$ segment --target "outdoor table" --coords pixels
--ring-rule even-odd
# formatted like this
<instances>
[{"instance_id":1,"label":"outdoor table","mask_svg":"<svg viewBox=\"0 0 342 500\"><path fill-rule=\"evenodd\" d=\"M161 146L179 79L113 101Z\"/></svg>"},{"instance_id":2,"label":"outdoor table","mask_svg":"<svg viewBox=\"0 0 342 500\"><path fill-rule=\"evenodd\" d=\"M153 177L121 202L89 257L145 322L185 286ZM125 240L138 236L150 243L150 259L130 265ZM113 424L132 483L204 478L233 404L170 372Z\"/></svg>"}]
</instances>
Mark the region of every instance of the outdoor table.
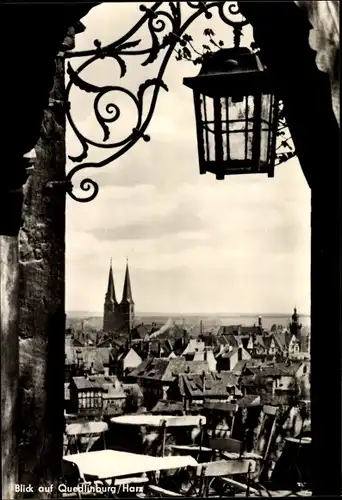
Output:
<instances>
[{"instance_id":1,"label":"outdoor table","mask_svg":"<svg viewBox=\"0 0 342 500\"><path fill-rule=\"evenodd\" d=\"M139 426L154 427L160 427L164 425L167 427L196 427L200 425L205 425L206 421L206 417L202 416L198 416L188 415L184 416L164 415L157 415L141 414L139 415L125 415L111 418L111 423L125 425Z\"/></svg>"},{"instance_id":2,"label":"outdoor table","mask_svg":"<svg viewBox=\"0 0 342 500\"><path fill-rule=\"evenodd\" d=\"M161 455L165 455L166 442L168 429L177 428L191 428L196 427L200 428L200 432L203 433L203 427L206 423L206 417L198 415L185 415L181 416L169 415L161 415L139 414L137 415L125 415L111 418L111 424L118 425L128 426L128 428L142 428L140 427L160 429L160 434L162 437L162 444ZM118 448L117 443L112 447Z\"/></svg>"},{"instance_id":3,"label":"outdoor table","mask_svg":"<svg viewBox=\"0 0 342 500\"><path fill-rule=\"evenodd\" d=\"M65 456L63 460L76 464L82 476L91 478L102 481L109 479L123 478L125 476L139 475L148 472L182 468L190 466L194 467L199 464L192 456L179 456L157 457L124 452L113 450L102 450L93 452L83 453Z\"/></svg>"},{"instance_id":4,"label":"outdoor table","mask_svg":"<svg viewBox=\"0 0 342 500\"><path fill-rule=\"evenodd\" d=\"M188 455L192 456L201 462L205 462L209 460L212 454L212 449L204 446L189 444L191 445L169 445L169 447L175 456L181 456Z\"/></svg>"}]
</instances>

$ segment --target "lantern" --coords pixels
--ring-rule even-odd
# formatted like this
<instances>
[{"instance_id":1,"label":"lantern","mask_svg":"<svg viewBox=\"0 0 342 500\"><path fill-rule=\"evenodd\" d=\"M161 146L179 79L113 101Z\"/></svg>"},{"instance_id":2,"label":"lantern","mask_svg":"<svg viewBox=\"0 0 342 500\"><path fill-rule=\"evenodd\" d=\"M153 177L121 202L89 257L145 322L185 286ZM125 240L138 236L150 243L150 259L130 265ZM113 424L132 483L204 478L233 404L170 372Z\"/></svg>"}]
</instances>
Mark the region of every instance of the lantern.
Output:
<instances>
[{"instance_id":1,"label":"lantern","mask_svg":"<svg viewBox=\"0 0 342 500\"><path fill-rule=\"evenodd\" d=\"M193 90L197 133L200 174L210 172L216 175L216 179L224 179L226 175L254 173L267 173L269 177L274 177L274 172L278 119L279 102L272 88L272 80L256 53L246 47L236 47L231 49L222 49L211 55L203 62L201 70L197 76L182 79L185 85Z\"/></svg>"}]
</instances>

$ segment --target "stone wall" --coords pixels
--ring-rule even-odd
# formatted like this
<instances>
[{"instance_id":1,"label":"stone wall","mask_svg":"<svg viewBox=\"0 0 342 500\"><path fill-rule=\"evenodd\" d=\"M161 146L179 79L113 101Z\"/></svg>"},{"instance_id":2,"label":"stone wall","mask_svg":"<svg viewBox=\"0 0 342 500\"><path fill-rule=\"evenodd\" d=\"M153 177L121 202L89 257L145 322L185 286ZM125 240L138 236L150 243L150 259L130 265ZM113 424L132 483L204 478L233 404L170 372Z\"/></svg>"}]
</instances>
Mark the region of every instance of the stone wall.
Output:
<instances>
[{"instance_id":1,"label":"stone wall","mask_svg":"<svg viewBox=\"0 0 342 500\"><path fill-rule=\"evenodd\" d=\"M340 126L340 44L339 19L340 1L296 1L295 3L306 12L309 20L313 28L310 34L310 46L317 52L316 61L317 67L322 71L329 74L331 86L332 102L335 116Z\"/></svg>"},{"instance_id":2,"label":"stone wall","mask_svg":"<svg viewBox=\"0 0 342 500\"><path fill-rule=\"evenodd\" d=\"M2 496L9 499L13 497L18 467L16 450L17 446L16 434L17 414L18 363L18 339L17 334L18 312L18 267L17 263L18 255L17 237L0 234L0 301L1 319L0 323L1 337L1 432L2 438L1 442L2 470Z\"/></svg>"},{"instance_id":3,"label":"stone wall","mask_svg":"<svg viewBox=\"0 0 342 500\"><path fill-rule=\"evenodd\" d=\"M64 61L63 52L55 59L56 71L53 89L50 94L49 106L45 109L40 138L36 146L36 159L34 171L25 185L24 194L23 221L19 236L20 250L19 270L20 290L19 349L20 363L19 396L20 411L19 434L19 483L48 486L59 479L63 442L64 412L64 354L65 308L64 302L65 288L65 166L66 160L65 143L64 74ZM66 40L71 49L73 40L73 29ZM42 497L46 498L48 493L41 493ZM40 498L36 492L34 498Z\"/></svg>"}]
</instances>

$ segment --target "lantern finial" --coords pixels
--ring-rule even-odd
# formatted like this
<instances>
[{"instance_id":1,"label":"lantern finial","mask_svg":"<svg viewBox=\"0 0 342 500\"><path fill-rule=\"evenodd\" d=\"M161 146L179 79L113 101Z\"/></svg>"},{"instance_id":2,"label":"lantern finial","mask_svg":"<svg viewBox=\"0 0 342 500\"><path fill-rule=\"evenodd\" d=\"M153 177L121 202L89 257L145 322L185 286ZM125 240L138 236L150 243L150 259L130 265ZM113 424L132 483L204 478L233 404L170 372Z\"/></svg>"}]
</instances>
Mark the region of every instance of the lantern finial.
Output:
<instances>
[{"instance_id":1,"label":"lantern finial","mask_svg":"<svg viewBox=\"0 0 342 500\"><path fill-rule=\"evenodd\" d=\"M240 47L241 38L242 34L242 27L240 26L235 26L234 29L234 47L236 48Z\"/></svg>"}]
</instances>

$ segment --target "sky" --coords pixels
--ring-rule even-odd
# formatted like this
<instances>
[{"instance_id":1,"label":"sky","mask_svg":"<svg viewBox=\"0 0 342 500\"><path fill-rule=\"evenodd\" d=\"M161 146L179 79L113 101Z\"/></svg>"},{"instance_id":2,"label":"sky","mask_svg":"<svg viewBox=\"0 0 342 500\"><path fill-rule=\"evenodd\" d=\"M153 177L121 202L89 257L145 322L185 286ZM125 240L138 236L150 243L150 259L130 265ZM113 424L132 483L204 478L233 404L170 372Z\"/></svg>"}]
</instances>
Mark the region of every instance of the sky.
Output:
<instances>
[{"instance_id":1,"label":"sky","mask_svg":"<svg viewBox=\"0 0 342 500\"><path fill-rule=\"evenodd\" d=\"M199 68L188 62L179 62L172 56L163 79L170 91L161 90L154 115L147 132L152 137L150 142L140 141L120 158L101 169L88 169L74 177L75 193L82 195L77 186L82 177L91 177L99 184L100 192L90 204L67 200L66 311L87 311L102 313L110 259L112 258L117 298L121 300L126 258L129 262L133 296L137 311L163 313L289 313L295 305L302 314L310 314L310 192L296 158L278 167L272 180L263 175L230 176L219 182L211 174L199 175L194 112L191 91L182 84L183 77L197 74ZM122 36L140 17L139 3L100 4L81 20L87 29L76 37L76 50L93 49L93 39L100 39L104 46ZM121 85L135 93L141 83L157 74L162 58L162 53L154 64L144 67L140 65L147 56L126 56L127 74L121 79L116 61L104 59L90 66L82 75L86 81L99 85ZM76 89L71 94L72 115L79 129L90 138L101 140L103 132L96 121L92 103L95 96ZM111 128L111 139L119 142L135 125L137 113L131 99L118 92L112 92L102 106L114 100L121 108L121 117ZM208 20L201 16L189 30L197 48L208 41L202 33L209 26L228 47L232 42L231 28L223 23L213 9L213 19ZM67 154L75 156L81 152L78 140L69 128L67 132ZM139 48L149 47L150 39L147 30L143 29L131 39L142 39ZM99 161L109 155L108 151L93 148L87 160ZM252 38L252 30L246 30L243 42L248 46ZM70 59L74 70L83 61ZM188 16L189 8L182 5L184 17ZM76 165L68 160L67 169ZM169 27L160 36L169 32Z\"/></svg>"}]
</instances>

